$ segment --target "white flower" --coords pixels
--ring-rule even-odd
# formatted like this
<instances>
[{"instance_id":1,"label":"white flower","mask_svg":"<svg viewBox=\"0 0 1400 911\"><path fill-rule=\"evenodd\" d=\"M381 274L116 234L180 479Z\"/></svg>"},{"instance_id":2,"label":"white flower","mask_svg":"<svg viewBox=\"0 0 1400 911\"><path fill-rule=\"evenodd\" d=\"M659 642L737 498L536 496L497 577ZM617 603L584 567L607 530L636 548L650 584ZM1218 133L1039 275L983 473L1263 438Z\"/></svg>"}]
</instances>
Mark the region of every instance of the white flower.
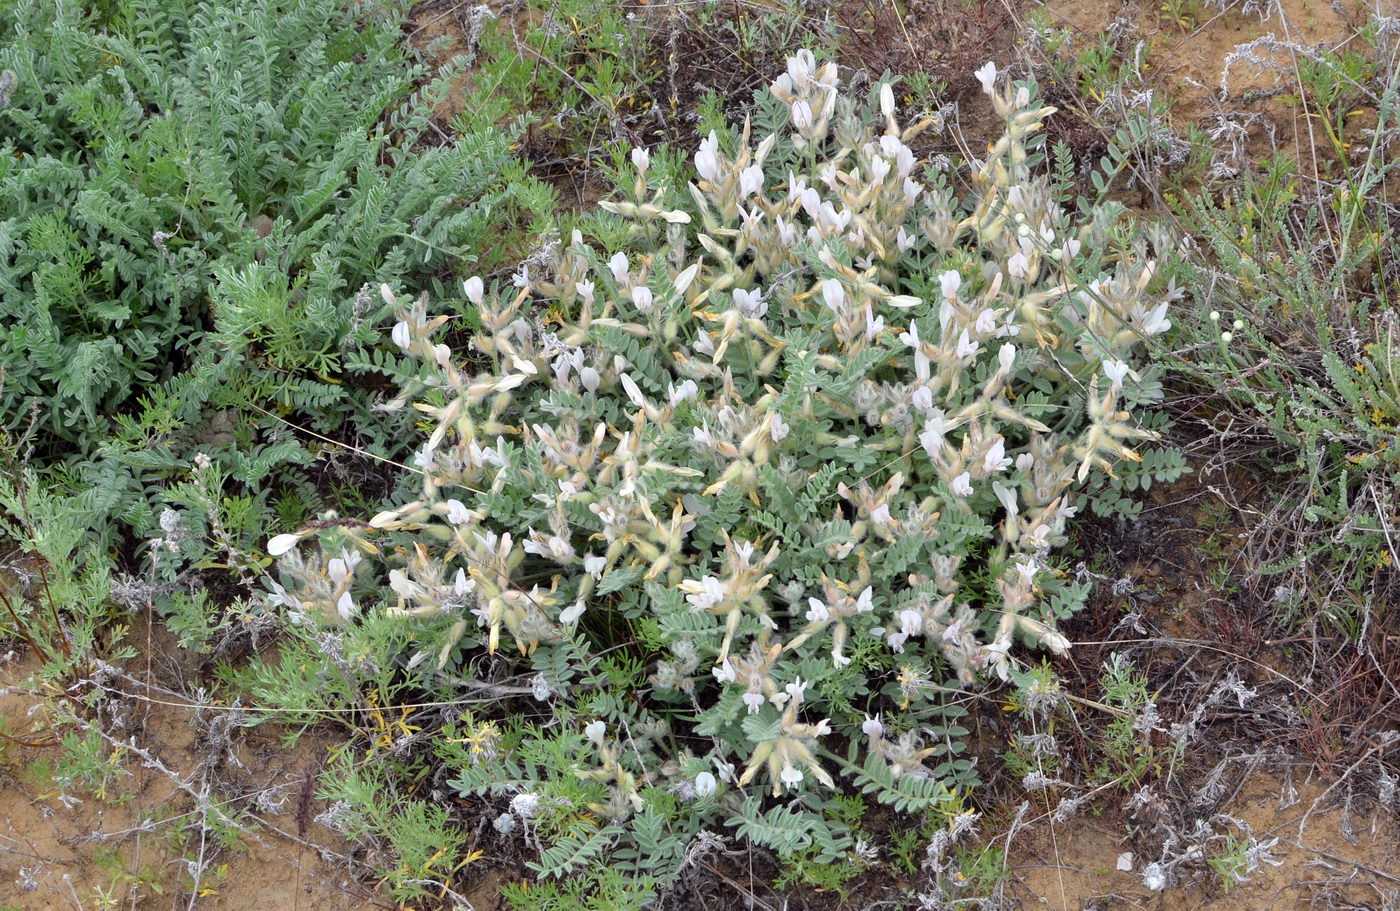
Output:
<instances>
[{"instance_id":1,"label":"white flower","mask_svg":"<svg viewBox=\"0 0 1400 911\"><path fill-rule=\"evenodd\" d=\"M873 307L868 303L865 309L866 321L866 340L872 340L885 329L885 323L883 317L874 315Z\"/></svg>"},{"instance_id":2,"label":"white flower","mask_svg":"<svg viewBox=\"0 0 1400 911\"><path fill-rule=\"evenodd\" d=\"M873 587L867 586L858 597L856 603L856 608L858 613L867 613L873 611Z\"/></svg>"},{"instance_id":3,"label":"white flower","mask_svg":"<svg viewBox=\"0 0 1400 911\"><path fill-rule=\"evenodd\" d=\"M1231 342L1233 338L1233 334L1228 331L1221 333L1221 341L1227 344Z\"/></svg>"},{"instance_id":4,"label":"white flower","mask_svg":"<svg viewBox=\"0 0 1400 911\"><path fill-rule=\"evenodd\" d=\"M595 393L600 385L601 377L597 370L590 366L585 366L579 370L579 377L585 388L589 393Z\"/></svg>"},{"instance_id":5,"label":"white flower","mask_svg":"<svg viewBox=\"0 0 1400 911\"><path fill-rule=\"evenodd\" d=\"M1128 364L1120 360L1103 361L1102 369L1114 387L1120 387L1130 368Z\"/></svg>"},{"instance_id":6,"label":"white flower","mask_svg":"<svg viewBox=\"0 0 1400 911\"><path fill-rule=\"evenodd\" d=\"M748 714L756 714L765 702L765 698L761 693L755 692L747 692L742 697L743 701L748 708Z\"/></svg>"},{"instance_id":7,"label":"white flower","mask_svg":"<svg viewBox=\"0 0 1400 911\"><path fill-rule=\"evenodd\" d=\"M1015 460L1015 466L1018 471L1030 471L1035 462L1033 454L1026 452L1017 456Z\"/></svg>"},{"instance_id":8,"label":"white flower","mask_svg":"<svg viewBox=\"0 0 1400 911\"><path fill-rule=\"evenodd\" d=\"M1024 253L1018 252L1007 261L1007 269L1012 278L1020 279L1026 277L1029 271L1029 259Z\"/></svg>"},{"instance_id":9,"label":"white flower","mask_svg":"<svg viewBox=\"0 0 1400 911\"><path fill-rule=\"evenodd\" d=\"M1170 329L1172 324L1165 316L1168 306L1168 302L1163 302L1148 312L1142 326L1143 333L1149 336L1157 335Z\"/></svg>"},{"instance_id":10,"label":"white flower","mask_svg":"<svg viewBox=\"0 0 1400 911\"><path fill-rule=\"evenodd\" d=\"M695 611L702 611L709 610L723 601L726 595L723 585L717 577L711 575L698 582L691 580L682 581L682 587L689 592L687 600Z\"/></svg>"},{"instance_id":11,"label":"white flower","mask_svg":"<svg viewBox=\"0 0 1400 911\"><path fill-rule=\"evenodd\" d=\"M812 597L808 599L810 608L806 614L806 619L810 622L814 623L821 622L826 622L830 620L830 611L828 606L818 598Z\"/></svg>"},{"instance_id":12,"label":"white flower","mask_svg":"<svg viewBox=\"0 0 1400 911\"><path fill-rule=\"evenodd\" d=\"M915 388L911 396L911 402L919 411L928 412L933 408L933 398L932 391L926 386L921 385Z\"/></svg>"},{"instance_id":13,"label":"white flower","mask_svg":"<svg viewBox=\"0 0 1400 911\"><path fill-rule=\"evenodd\" d=\"M975 321L974 326L974 331L980 335L987 336L992 335L996 330L996 311L990 308L986 308L981 311Z\"/></svg>"},{"instance_id":14,"label":"white flower","mask_svg":"<svg viewBox=\"0 0 1400 911\"><path fill-rule=\"evenodd\" d=\"M643 314L649 314L654 304L654 296L652 291L645 286L640 285L633 288L631 294L631 299L635 307Z\"/></svg>"},{"instance_id":15,"label":"white flower","mask_svg":"<svg viewBox=\"0 0 1400 911\"><path fill-rule=\"evenodd\" d=\"M956 298L961 284L961 275L956 271L951 270L945 272L940 275L940 285L943 296L951 300Z\"/></svg>"},{"instance_id":16,"label":"white flower","mask_svg":"<svg viewBox=\"0 0 1400 911\"><path fill-rule=\"evenodd\" d=\"M701 263L697 262L691 265L678 274L673 281L673 285L677 293L681 295L685 294L699 272Z\"/></svg>"},{"instance_id":17,"label":"white flower","mask_svg":"<svg viewBox=\"0 0 1400 911\"><path fill-rule=\"evenodd\" d=\"M476 585L476 581L468 578L463 568L458 568L454 578L453 591L459 597L464 596L475 590Z\"/></svg>"},{"instance_id":18,"label":"white flower","mask_svg":"<svg viewBox=\"0 0 1400 911\"><path fill-rule=\"evenodd\" d=\"M732 683L736 681L737 677L735 670L727 657L719 666L717 666L711 669L712 674L721 682Z\"/></svg>"},{"instance_id":19,"label":"white flower","mask_svg":"<svg viewBox=\"0 0 1400 911\"><path fill-rule=\"evenodd\" d=\"M785 691L789 697L797 703L801 703L805 696L805 690L808 684L799 677L785 687Z\"/></svg>"},{"instance_id":20,"label":"white flower","mask_svg":"<svg viewBox=\"0 0 1400 911\"><path fill-rule=\"evenodd\" d=\"M960 334L955 351L955 356L960 359L974 357L980 349L980 344L976 341L970 339L968 331L965 328Z\"/></svg>"},{"instance_id":21,"label":"white flower","mask_svg":"<svg viewBox=\"0 0 1400 911\"><path fill-rule=\"evenodd\" d=\"M1017 499L1016 490L1005 486L997 482L992 482L992 488L994 493L1005 509L1010 516L1015 516L1017 513Z\"/></svg>"},{"instance_id":22,"label":"white flower","mask_svg":"<svg viewBox=\"0 0 1400 911\"><path fill-rule=\"evenodd\" d=\"M633 165L640 172L644 173L648 170L650 162L649 151L644 148L634 148L631 152L630 158Z\"/></svg>"},{"instance_id":23,"label":"white flower","mask_svg":"<svg viewBox=\"0 0 1400 911\"><path fill-rule=\"evenodd\" d=\"M805 181L802 177L789 170L788 173L788 202L798 200L802 198L807 188Z\"/></svg>"},{"instance_id":24,"label":"white flower","mask_svg":"<svg viewBox=\"0 0 1400 911\"><path fill-rule=\"evenodd\" d=\"M626 373L620 375L619 380L625 392L634 405L641 407L645 407L646 401L644 396L636 382Z\"/></svg>"},{"instance_id":25,"label":"white flower","mask_svg":"<svg viewBox=\"0 0 1400 911\"><path fill-rule=\"evenodd\" d=\"M619 251L613 255L609 261L609 268L615 280L620 284L626 285L629 280L629 263L628 258L623 252Z\"/></svg>"},{"instance_id":26,"label":"white flower","mask_svg":"<svg viewBox=\"0 0 1400 911\"><path fill-rule=\"evenodd\" d=\"M898 618L900 625L900 632L906 636L913 636L918 635L922 632L923 622L922 615L917 611L910 609L905 609L899 613Z\"/></svg>"},{"instance_id":27,"label":"white flower","mask_svg":"<svg viewBox=\"0 0 1400 911\"><path fill-rule=\"evenodd\" d=\"M804 776L802 771L790 765L785 765L781 771L780 776L782 782L785 786L794 787L802 782Z\"/></svg>"},{"instance_id":28,"label":"white flower","mask_svg":"<svg viewBox=\"0 0 1400 911\"><path fill-rule=\"evenodd\" d=\"M894 112L895 102L892 86L887 81L880 86L880 105L883 116L887 118L892 117Z\"/></svg>"},{"instance_id":29,"label":"white flower","mask_svg":"<svg viewBox=\"0 0 1400 911\"><path fill-rule=\"evenodd\" d=\"M1209 319L1213 322L1217 322L1220 318L1220 313L1217 311L1211 311L1209 314Z\"/></svg>"},{"instance_id":30,"label":"white flower","mask_svg":"<svg viewBox=\"0 0 1400 911\"><path fill-rule=\"evenodd\" d=\"M931 458L939 458L944 444L944 438L949 426L944 414L941 409L933 408L925 418L924 428L919 437L921 444Z\"/></svg>"},{"instance_id":31,"label":"white flower","mask_svg":"<svg viewBox=\"0 0 1400 911\"><path fill-rule=\"evenodd\" d=\"M707 355L713 355L715 351L714 341L707 332L702 331L697 334L695 339L694 346L699 353Z\"/></svg>"},{"instance_id":32,"label":"white flower","mask_svg":"<svg viewBox=\"0 0 1400 911\"><path fill-rule=\"evenodd\" d=\"M878 739L883 737L884 731L884 726L878 715L875 718L867 717L862 726L862 732L872 739Z\"/></svg>"},{"instance_id":33,"label":"white flower","mask_svg":"<svg viewBox=\"0 0 1400 911\"><path fill-rule=\"evenodd\" d=\"M973 491L970 482L970 473L966 471L954 478L951 484L951 492L958 497L964 497L971 496Z\"/></svg>"},{"instance_id":34,"label":"white flower","mask_svg":"<svg viewBox=\"0 0 1400 911\"><path fill-rule=\"evenodd\" d=\"M606 732L606 726L604 722L599 719L586 725L585 730L585 734L588 739L601 746Z\"/></svg>"},{"instance_id":35,"label":"white flower","mask_svg":"<svg viewBox=\"0 0 1400 911\"><path fill-rule=\"evenodd\" d=\"M845 299L845 292L841 283L835 279L825 279L822 284L822 295L827 306L834 311L838 311L843 306Z\"/></svg>"},{"instance_id":36,"label":"white flower","mask_svg":"<svg viewBox=\"0 0 1400 911\"><path fill-rule=\"evenodd\" d=\"M883 526L891 524L892 520L890 506L887 504L882 504L871 511L871 519L877 524Z\"/></svg>"},{"instance_id":37,"label":"white flower","mask_svg":"<svg viewBox=\"0 0 1400 911\"><path fill-rule=\"evenodd\" d=\"M814 122L813 113L808 102L799 100L791 107L791 114L794 128L800 133L806 133L812 130Z\"/></svg>"},{"instance_id":38,"label":"white flower","mask_svg":"<svg viewBox=\"0 0 1400 911\"><path fill-rule=\"evenodd\" d=\"M401 320L396 323L391 332L391 339L402 351L407 352L411 345L411 339L410 330L407 322Z\"/></svg>"},{"instance_id":39,"label":"white flower","mask_svg":"<svg viewBox=\"0 0 1400 911\"><path fill-rule=\"evenodd\" d=\"M771 418L771 424L770 433L771 437L775 443L779 443L789 435L790 431L790 426L780 415L774 414Z\"/></svg>"},{"instance_id":40,"label":"white flower","mask_svg":"<svg viewBox=\"0 0 1400 911\"><path fill-rule=\"evenodd\" d=\"M984 93L990 95L993 93L997 76L997 68L994 62L989 61L980 68L974 72L974 76L980 81Z\"/></svg>"},{"instance_id":41,"label":"white flower","mask_svg":"<svg viewBox=\"0 0 1400 911\"><path fill-rule=\"evenodd\" d=\"M278 557L292 549L301 540L301 536L296 534L283 534L274 537L269 540L266 549L269 556Z\"/></svg>"},{"instance_id":42,"label":"white flower","mask_svg":"<svg viewBox=\"0 0 1400 911\"><path fill-rule=\"evenodd\" d=\"M712 181L718 177L718 138L716 132L712 130L709 135L701 144L695 156L695 163L696 171L703 180Z\"/></svg>"},{"instance_id":43,"label":"white flower","mask_svg":"<svg viewBox=\"0 0 1400 911\"><path fill-rule=\"evenodd\" d=\"M736 308L746 317L756 319L763 317L767 313L768 307L763 299L762 290L757 288L752 290L736 289L733 293L733 300Z\"/></svg>"},{"instance_id":44,"label":"white flower","mask_svg":"<svg viewBox=\"0 0 1400 911\"><path fill-rule=\"evenodd\" d=\"M449 499L445 504L446 508L446 512L449 522L455 525L463 524L469 521L471 517L471 512L460 500L454 499Z\"/></svg>"},{"instance_id":45,"label":"white flower","mask_svg":"<svg viewBox=\"0 0 1400 911\"><path fill-rule=\"evenodd\" d=\"M559 620L562 625L569 626L575 624L580 618L586 609L583 601L579 600L571 607L567 609L560 614Z\"/></svg>"},{"instance_id":46,"label":"white flower","mask_svg":"<svg viewBox=\"0 0 1400 911\"><path fill-rule=\"evenodd\" d=\"M753 165L744 169L740 172L739 179L740 198L744 199L756 193L762 189L764 175L761 166Z\"/></svg>"},{"instance_id":47,"label":"white flower","mask_svg":"<svg viewBox=\"0 0 1400 911\"><path fill-rule=\"evenodd\" d=\"M906 178L903 183L903 187L904 199L906 206L913 206L923 189L922 185L912 179Z\"/></svg>"},{"instance_id":48,"label":"white flower","mask_svg":"<svg viewBox=\"0 0 1400 911\"><path fill-rule=\"evenodd\" d=\"M1002 346L998 353L999 367L1002 372L1009 372L1014 363L1016 353L1016 349L1014 345L1007 343Z\"/></svg>"},{"instance_id":49,"label":"white flower","mask_svg":"<svg viewBox=\"0 0 1400 911\"><path fill-rule=\"evenodd\" d=\"M695 794L699 797L707 797L713 795L717 789L717 782L715 776L706 770L697 775L694 781Z\"/></svg>"},{"instance_id":50,"label":"white flower","mask_svg":"<svg viewBox=\"0 0 1400 911\"><path fill-rule=\"evenodd\" d=\"M670 404L674 406L685 400L689 399L694 400L698 395L698 385L692 380L687 379L678 387L668 384L668 393Z\"/></svg>"},{"instance_id":51,"label":"white flower","mask_svg":"<svg viewBox=\"0 0 1400 911\"><path fill-rule=\"evenodd\" d=\"M355 605L349 592L347 591L341 595L337 602L337 611L343 620L349 621L351 618L355 609Z\"/></svg>"},{"instance_id":52,"label":"white flower","mask_svg":"<svg viewBox=\"0 0 1400 911\"><path fill-rule=\"evenodd\" d=\"M911 321L909 329L898 336L899 341L909 347L918 350L921 344L917 323Z\"/></svg>"},{"instance_id":53,"label":"white flower","mask_svg":"<svg viewBox=\"0 0 1400 911\"><path fill-rule=\"evenodd\" d=\"M577 291L581 298L589 305L593 303L596 291L596 286L592 281L586 280L579 280L575 286Z\"/></svg>"},{"instance_id":54,"label":"white flower","mask_svg":"<svg viewBox=\"0 0 1400 911\"><path fill-rule=\"evenodd\" d=\"M484 284L482 279L476 275L465 280L463 284L464 292L469 301L478 306L482 304L484 296Z\"/></svg>"},{"instance_id":55,"label":"white flower","mask_svg":"<svg viewBox=\"0 0 1400 911\"><path fill-rule=\"evenodd\" d=\"M780 216L775 216L775 223L779 236L779 242L786 248L791 248L796 244L798 235L796 226L786 221Z\"/></svg>"},{"instance_id":56,"label":"white flower","mask_svg":"<svg viewBox=\"0 0 1400 911\"><path fill-rule=\"evenodd\" d=\"M1004 470L1011 465L1012 460L1005 456L1004 441L999 437L988 450L984 458L984 470L989 474L996 473Z\"/></svg>"}]
</instances>

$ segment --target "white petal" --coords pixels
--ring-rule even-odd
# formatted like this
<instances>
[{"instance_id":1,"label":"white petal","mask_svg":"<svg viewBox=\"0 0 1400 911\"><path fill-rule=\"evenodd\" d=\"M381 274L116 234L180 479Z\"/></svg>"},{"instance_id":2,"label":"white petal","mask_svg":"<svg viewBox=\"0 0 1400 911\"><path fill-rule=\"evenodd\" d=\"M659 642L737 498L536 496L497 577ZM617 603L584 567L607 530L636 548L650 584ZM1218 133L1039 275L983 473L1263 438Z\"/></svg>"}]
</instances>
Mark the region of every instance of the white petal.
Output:
<instances>
[{"instance_id":1,"label":"white petal","mask_svg":"<svg viewBox=\"0 0 1400 911\"><path fill-rule=\"evenodd\" d=\"M484 288L484 284L482 279L478 276L474 276L464 280L464 292L469 301L480 306L483 302Z\"/></svg>"},{"instance_id":2,"label":"white petal","mask_svg":"<svg viewBox=\"0 0 1400 911\"><path fill-rule=\"evenodd\" d=\"M296 534L281 534L270 539L267 545L267 552L270 556L277 557L289 551L301 540L301 536Z\"/></svg>"},{"instance_id":3,"label":"white petal","mask_svg":"<svg viewBox=\"0 0 1400 911\"><path fill-rule=\"evenodd\" d=\"M355 609L355 605L349 591L342 594L337 603L337 610L342 619L349 621L352 617Z\"/></svg>"}]
</instances>

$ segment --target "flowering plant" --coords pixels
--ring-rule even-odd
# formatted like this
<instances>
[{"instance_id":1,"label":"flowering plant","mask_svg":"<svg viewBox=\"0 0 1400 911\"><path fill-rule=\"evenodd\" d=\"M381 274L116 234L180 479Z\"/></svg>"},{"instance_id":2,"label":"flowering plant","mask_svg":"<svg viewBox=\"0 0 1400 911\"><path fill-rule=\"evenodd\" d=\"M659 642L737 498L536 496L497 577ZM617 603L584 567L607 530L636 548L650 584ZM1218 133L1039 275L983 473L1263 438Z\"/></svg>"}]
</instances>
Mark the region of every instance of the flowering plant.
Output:
<instances>
[{"instance_id":1,"label":"flowering plant","mask_svg":"<svg viewBox=\"0 0 1400 911\"><path fill-rule=\"evenodd\" d=\"M830 767L885 795L901 781L925 781L924 797L968 774L953 758L959 729L927 724L951 686L1016 674L1016 640L1061 654L1071 645L1055 627L1085 596L1053 566L1068 520L1151 433L1129 411L1150 396L1150 377L1132 367L1141 342L1169 326L1145 243L1116 227L1114 210L1091 210L1077 226L1035 169L1037 131L1053 110L1036 102L1034 85L1005 83L991 65L976 73L1006 131L971 170L971 199L957 200L946 161L920 165L910 144L931 123L900 124L888 82L865 108L840 92L836 68L799 51L757 111L767 135L709 133L694 156L695 182L670 180L644 150L633 151L634 186L602 208L632 227L627 249L601 254L576 232L546 276L522 271L512 289L464 283L481 323L466 348L439 339L446 317L429 317L426 299L401 303L391 340L422 365L421 381L386 407L418 409L431 431L417 458L422 494L363 523L311 528L272 539L274 554L316 534L331 554L325 577L278 592L281 602L334 623L351 621L376 595L357 579L374 555L388 566L389 612L423 628L408 666L448 675L470 665L500 679L528 660L577 733L577 776L609 792L595 804L616 819L644 811L649 788L713 809L759 779L776 795L836 785ZM638 658L648 674L628 693L569 688L581 666L616 648ZM823 746L839 734L853 745L845 759Z\"/></svg>"}]
</instances>

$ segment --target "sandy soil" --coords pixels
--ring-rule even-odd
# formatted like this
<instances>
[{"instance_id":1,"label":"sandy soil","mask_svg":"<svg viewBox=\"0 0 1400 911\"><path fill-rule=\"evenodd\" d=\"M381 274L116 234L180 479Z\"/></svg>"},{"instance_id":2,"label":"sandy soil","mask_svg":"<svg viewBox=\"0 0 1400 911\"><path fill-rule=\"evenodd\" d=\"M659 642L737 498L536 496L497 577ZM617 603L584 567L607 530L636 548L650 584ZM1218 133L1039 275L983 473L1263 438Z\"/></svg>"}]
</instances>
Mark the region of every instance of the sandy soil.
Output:
<instances>
[{"instance_id":1,"label":"sandy soil","mask_svg":"<svg viewBox=\"0 0 1400 911\"><path fill-rule=\"evenodd\" d=\"M299 838L298 808L303 781L320 767L334 740L305 735L294 748L283 747L278 729L224 729L219 712L197 713L184 699L153 689L148 702L130 683L122 685L137 698L107 699L100 712L126 745L119 755L108 745L104 753L118 770L101 794L78 786L69 792L81 802L66 806L49 774L58 749L33 749L6 743L0 764L0 908L30 910L123 908L132 911L194 907L222 911L340 911L387 906L350 875L343 842L312 821ZM199 792L207 785L241 811L237 843L225 844L189 833L201 830L199 803L186 788ZM45 736L40 700L25 692L8 692L0 698L0 713L9 732L37 741ZM11 658L0 670L0 689L28 678L35 663L29 658ZM314 799L306 807L312 817L324 808ZM202 859L204 868L196 880L190 865Z\"/></svg>"},{"instance_id":2,"label":"sandy soil","mask_svg":"<svg viewBox=\"0 0 1400 911\"><path fill-rule=\"evenodd\" d=\"M1266 864L1226 892L1214 872L1203 863L1183 871L1185 882L1156 894L1143 885L1141 870L1158 857L1132 856L1133 871L1118 870L1118 856L1132 850L1124 829L1091 819L1048 830L1027 841L1013 858L1012 868L1018 879L1016 894L1026 907L1073 911L1098 908L1145 908L1163 911L1258 911L1315 907L1390 908L1400 894L1400 844L1393 816L1382 811L1363 812L1344 821L1341 808L1308 811L1328 803L1327 785L1314 781L1290 786L1271 773L1256 773L1243 782L1238 794L1221 811L1242 820L1260 840L1279 839L1271 854L1279 866ZM1344 824L1352 828L1351 840L1343 833Z\"/></svg>"},{"instance_id":3,"label":"sandy soil","mask_svg":"<svg viewBox=\"0 0 1400 911\"><path fill-rule=\"evenodd\" d=\"M1246 150L1251 159L1281 148L1306 165L1311 164L1321 139L1308 119L1285 97L1298 92L1294 68L1299 53L1285 45L1340 51L1361 40L1357 29L1367 21L1366 4L1322 2L1318 0L1271 0L1269 17L1197 4L1201 10L1184 25L1166 20L1161 4L1124 0L1050 0L1042 5L1058 27L1071 29L1083 45L1123 25L1125 54L1145 41L1142 71L1147 84L1173 101L1169 124L1183 136L1192 125L1210 129L1222 114L1246 124L1249 134ZM1251 50L1245 47L1267 38L1277 39L1278 45L1261 44Z\"/></svg>"}]
</instances>

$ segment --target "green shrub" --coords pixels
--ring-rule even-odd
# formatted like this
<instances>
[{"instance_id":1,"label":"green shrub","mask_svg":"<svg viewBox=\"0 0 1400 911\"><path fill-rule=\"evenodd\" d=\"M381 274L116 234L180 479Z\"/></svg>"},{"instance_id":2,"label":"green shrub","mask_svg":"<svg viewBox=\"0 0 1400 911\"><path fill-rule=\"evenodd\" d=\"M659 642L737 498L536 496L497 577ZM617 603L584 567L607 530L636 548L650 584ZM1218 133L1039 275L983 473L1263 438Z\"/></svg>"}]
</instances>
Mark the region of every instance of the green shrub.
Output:
<instances>
[{"instance_id":1,"label":"green shrub","mask_svg":"<svg viewBox=\"0 0 1400 911\"><path fill-rule=\"evenodd\" d=\"M1205 395L1197 411L1216 433L1210 446L1282 475L1270 515L1253 530L1244 570L1294 623L1321 617L1337 620L1349 634L1361 634L1372 604L1386 603L1395 580L1400 468L1400 324L1396 318L1396 259L1389 243L1396 230L1394 208L1384 203L1382 187L1393 178L1396 160L1385 148L1395 123L1396 81L1383 79L1370 99L1378 111L1378 126L1352 152L1342 180L1309 184L1291 158L1277 154L1217 193L1194 194L1182 204L1182 222L1199 249L1180 264L1180 278L1199 303L1177 336L1186 354L1182 370ZM1359 84L1340 69L1331 77L1347 84L1317 100L1355 91ZM1348 154L1336 133L1346 125L1340 119L1327 129L1344 162ZM1308 86L1320 79L1314 62Z\"/></svg>"},{"instance_id":2,"label":"green shrub","mask_svg":"<svg viewBox=\"0 0 1400 911\"><path fill-rule=\"evenodd\" d=\"M907 144L928 124L899 127L888 84L864 107L838 92L835 67L801 52L758 105L756 149L749 127L701 142L693 185L676 156L633 151L634 180L593 224L623 245L608 257L576 232L548 274L523 269L512 288L468 279L464 296L481 314L472 340L436 337L447 316L429 317L427 297L401 305L392 338L422 369L391 408L412 403L432 432L414 460L423 477L421 497L365 521L334 518L271 539L283 579L268 603L300 622L307 641L358 637L360 626L398 617L413 643L380 654L429 693L549 705L552 724L474 722L438 743L459 792L499 802L498 832L526 834L541 878L562 875L600 861L640 875L672 872L701 828L723 822L745 839L819 866L852 849L851 825L822 812L839 771L857 789L898 810L957 815L974 773L962 750L958 686L1018 675L1017 642L1067 650L1054 624L1081 606L1087 590L1056 570L1054 552L1077 508L1122 509L1125 491L1181 472L1179 456L1142 457L1129 446L1156 435L1129 414L1159 393L1155 367L1129 368L1140 341L1169 327L1146 242L1119 223L1120 206L1093 207L1077 226L1040 175L1036 133L1046 115L1029 83L997 87L994 67L978 72L1007 132L972 171L973 199L955 199L951 174L931 167L919 182ZM788 801L767 806L762 789Z\"/></svg>"},{"instance_id":3,"label":"green shrub","mask_svg":"<svg viewBox=\"0 0 1400 911\"><path fill-rule=\"evenodd\" d=\"M207 452L266 509L267 479L277 466L309 461L310 453L268 411L323 433L339 433L350 416L368 414L375 397L375 355L385 304L367 290L380 281L429 283L453 260L489 268L512 255L510 227L554 208L551 194L528 182L510 152L511 133L487 125L445 144L430 117L451 73L431 81L400 47L399 8L321 0L158 3L133 0L97 5L9 0L0 5L0 65L11 85L0 113L0 419L11 434L25 433L41 464L66 466L55 479L89 495L84 505L96 524L118 515L143 537L155 534L160 488L189 469L195 452ZM398 427L383 422L359 444L385 454L396 452Z\"/></svg>"}]
</instances>

